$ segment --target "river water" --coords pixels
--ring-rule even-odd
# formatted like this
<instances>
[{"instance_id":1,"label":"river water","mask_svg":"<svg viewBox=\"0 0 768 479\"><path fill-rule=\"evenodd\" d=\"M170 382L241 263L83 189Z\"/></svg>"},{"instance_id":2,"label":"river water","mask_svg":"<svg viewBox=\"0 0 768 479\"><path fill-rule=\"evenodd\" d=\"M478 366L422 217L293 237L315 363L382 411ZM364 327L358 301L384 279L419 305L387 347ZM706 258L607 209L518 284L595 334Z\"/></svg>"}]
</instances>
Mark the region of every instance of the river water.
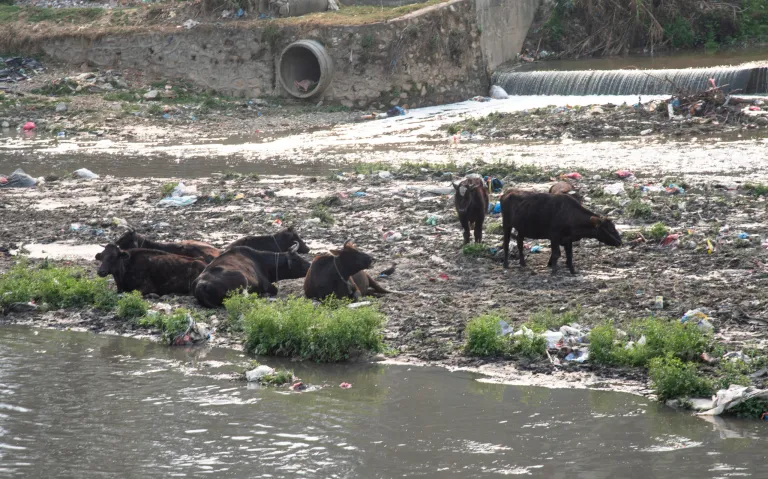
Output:
<instances>
[{"instance_id":1,"label":"river water","mask_svg":"<svg viewBox=\"0 0 768 479\"><path fill-rule=\"evenodd\" d=\"M433 478L520 475L550 478L685 478L766 477L766 423L733 420L712 422L673 411L641 397L617 393L510 386L480 382L474 374L433 368L375 365L338 365L288 364L307 384L328 386L304 393L253 387L227 378L246 362L241 353L230 350L169 348L143 340L83 333L0 326L0 477L246 477L375 478L408 477ZM345 391L337 386L342 380L354 385Z\"/></svg>"}]
</instances>

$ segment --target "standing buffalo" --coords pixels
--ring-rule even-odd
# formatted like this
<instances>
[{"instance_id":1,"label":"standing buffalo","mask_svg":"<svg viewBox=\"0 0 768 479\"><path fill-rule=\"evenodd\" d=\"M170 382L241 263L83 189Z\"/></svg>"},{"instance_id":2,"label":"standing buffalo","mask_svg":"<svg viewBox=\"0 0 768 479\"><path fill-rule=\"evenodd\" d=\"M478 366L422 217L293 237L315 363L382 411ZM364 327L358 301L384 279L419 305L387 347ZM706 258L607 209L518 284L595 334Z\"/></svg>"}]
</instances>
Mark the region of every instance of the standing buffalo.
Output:
<instances>
[{"instance_id":1,"label":"standing buffalo","mask_svg":"<svg viewBox=\"0 0 768 479\"><path fill-rule=\"evenodd\" d=\"M482 179L478 178L468 178L457 184L453 184L456 191L454 200L460 223L464 231L464 245L470 242L470 227L474 227L474 238L477 243L482 242L482 233L483 223L488 209L489 199L489 194Z\"/></svg>"},{"instance_id":2,"label":"standing buffalo","mask_svg":"<svg viewBox=\"0 0 768 479\"><path fill-rule=\"evenodd\" d=\"M523 252L523 238L547 239L551 241L552 253L548 264L554 273L557 268L557 262L560 256L560 244L565 247L567 265L571 273L575 275L572 246L574 242L584 238L593 238L603 243L616 247L621 246L622 240L611 220L597 215L584 208L579 202L568 195L526 192L518 190L514 190L505 194L501 200L504 238L504 267L508 268L509 246L512 228L517 230L517 244L520 257L520 265L525 267L525 258Z\"/></svg>"}]
</instances>

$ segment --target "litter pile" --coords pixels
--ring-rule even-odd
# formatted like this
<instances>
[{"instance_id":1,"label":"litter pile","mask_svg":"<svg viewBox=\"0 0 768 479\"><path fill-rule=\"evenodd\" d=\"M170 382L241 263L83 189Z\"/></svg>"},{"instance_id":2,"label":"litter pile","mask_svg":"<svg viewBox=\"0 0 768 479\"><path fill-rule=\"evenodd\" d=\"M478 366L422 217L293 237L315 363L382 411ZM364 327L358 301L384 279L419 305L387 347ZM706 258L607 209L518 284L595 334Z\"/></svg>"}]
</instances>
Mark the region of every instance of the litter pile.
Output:
<instances>
[{"instance_id":1,"label":"litter pile","mask_svg":"<svg viewBox=\"0 0 768 479\"><path fill-rule=\"evenodd\" d=\"M524 325L516 332L509 324L500 319L499 324L502 336L524 336L530 338L537 336L543 337L546 341L547 345L547 354L551 362L556 366L561 364L561 360L582 363L589 359L588 341L589 329L576 323L562 326L558 331L548 330L542 333L538 334L533 331Z\"/></svg>"},{"instance_id":2,"label":"litter pile","mask_svg":"<svg viewBox=\"0 0 768 479\"><path fill-rule=\"evenodd\" d=\"M54 93L58 95L84 92L95 93L100 93L130 88L128 84L122 77L121 73L113 70L109 70L102 72L86 72L75 76L58 78L54 80L47 86L42 89L45 92Z\"/></svg>"},{"instance_id":3,"label":"litter pile","mask_svg":"<svg viewBox=\"0 0 768 479\"><path fill-rule=\"evenodd\" d=\"M44 69L43 65L35 59L30 57L12 57L10 58L0 58L0 68L0 83L13 83L25 80L29 78L33 75L42 72Z\"/></svg>"}]
</instances>

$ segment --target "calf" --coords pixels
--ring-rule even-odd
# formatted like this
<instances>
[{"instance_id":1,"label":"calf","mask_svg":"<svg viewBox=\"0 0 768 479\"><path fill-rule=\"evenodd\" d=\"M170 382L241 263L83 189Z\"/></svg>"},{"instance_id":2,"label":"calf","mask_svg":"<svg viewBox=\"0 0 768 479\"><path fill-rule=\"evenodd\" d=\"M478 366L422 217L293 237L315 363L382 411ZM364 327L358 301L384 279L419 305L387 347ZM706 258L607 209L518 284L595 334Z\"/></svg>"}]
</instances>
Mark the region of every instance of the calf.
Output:
<instances>
[{"instance_id":1,"label":"calf","mask_svg":"<svg viewBox=\"0 0 768 479\"><path fill-rule=\"evenodd\" d=\"M559 194L570 195L580 203L583 202L582 201L572 184L566 181L560 181L551 186L549 193L552 194Z\"/></svg>"},{"instance_id":2,"label":"calf","mask_svg":"<svg viewBox=\"0 0 768 479\"><path fill-rule=\"evenodd\" d=\"M237 246L244 246L249 247L258 251L268 251L281 252L288 251L294 244L298 244L297 252L304 254L309 253L309 249L297 233L290 227L273 235L253 236L247 236L239 239L230 244L227 248L231 248Z\"/></svg>"},{"instance_id":3,"label":"calf","mask_svg":"<svg viewBox=\"0 0 768 479\"><path fill-rule=\"evenodd\" d=\"M557 268L557 261L560 256L560 245L565 246L567 267L574 274L572 243L583 238L593 238L611 246L621 246L622 240L611 220L597 215L584 208L580 203L568 195L537 193L514 190L505 194L501 199L504 237L504 269L508 268L509 246L512 227L517 230L517 244L520 257L520 265L525 267L525 258L523 252L523 238L547 239L551 241L552 253L548 264L554 273Z\"/></svg>"},{"instance_id":4,"label":"calf","mask_svg":"<svg viewBox=\"0 0 768 479\"><path fill-rule=\"evenodd\" d=\"M315 257L305 279L304 286L305 295L309 298L321 300L331 295L341 298L353 298L358 299L372 291L383 294L391 293L380 285L364 271L372 265L373 261L371 256L360 251L348 240L344 244L341 250L336 250Z\"/></svg>"},{"instance_id":5,"label":"calf","mask_svg":"<svg viewBox=\"0 0 768 479\"><path fill-rule=\"evenodd\" d=\"M170 243L153 241L137 233L132 229L121 236L115 243L121 250L128 250L140 248L162 251L178 255L200 259L206 263L210 263L215 258L219 256L221 251L209 244L202 242L190 240L177 243Z\"/></svg>"},{"instance_id":6,"label":"calf","mask_svg":"<svg viewBox=\"0 0 768 479\"><path fill-rule=\"evenodd\" d=\"M489 202L489 194L482 179L478 178L467 178L460 182L458 185L454 183L455 193L455 205L461 225L464 231L464 245L470 242L470 226L474 227L474 238L477 243L482 242L482 228Z\"/></svg>"},{"instance_id":7,"label":"calf","mask_svg":"<svg viewBox=\"0 0 768 479\"><path fill-rule=\"evenodd\" d=\"M112 274L115 280L118 292L128 292L137 290L144 295L152 294L163 295L172 294L189 295L192 283L205 268L205 263L197 259L150 249L132 249L124 252L114 244L108 244L102 253L96 254L96 260L102 261L98 271L98 276L105 277Z\"/></svg>"},{"instance_id":8,"label":"calf","mask_svg":"<svg viewBox=\"0 0 768 479\"><path fill-rule=\"evenodd\" d=\"M287 253L257 251L251 248L243 246L236 246L228 249L210 263L200 275L193 285L194 296L202 306L211 308L221 306L224 300L230 292L243 289L251 293L274 296L278 291L273 283L281 279L292 279L305 277L311 264L297 253L298 245L294 245Z\"/></svg>"}]
</instances>

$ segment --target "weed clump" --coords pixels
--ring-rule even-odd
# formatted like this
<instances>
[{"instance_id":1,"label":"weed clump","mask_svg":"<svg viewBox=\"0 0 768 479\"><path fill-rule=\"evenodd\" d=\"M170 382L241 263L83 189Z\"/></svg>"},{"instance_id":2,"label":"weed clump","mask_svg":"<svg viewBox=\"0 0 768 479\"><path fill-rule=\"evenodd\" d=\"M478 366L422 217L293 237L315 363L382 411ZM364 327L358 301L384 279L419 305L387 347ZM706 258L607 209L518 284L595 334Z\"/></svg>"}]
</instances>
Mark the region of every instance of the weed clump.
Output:
<instances>
[{"instance_id":1,"label":"weed clump","mask_svg":"<svg viewBox=\"0 0 768 479\"><path fill-rule=\"evenodd\" d=\"M482 257L488 255L488 250L487 246L481 243L466 243L462 248L462 254L466 256L475 257Z\"/></svg>"},{"instance_id":2,"label":"weed clump","mask_svg":"<svg viewBox=\"0 0 768 479\"><path fill-rule=\"evenodd\" d=\"M744 187L745 190L752 194L756 196L764 196L768 195L768 185L760 183L747 183Z\"/></svg>"},{"instance_id":3,"label":"weed clump","mask_svg":"<svg viewBox=\"0 0 768 479\"><path fill-rule=\"evenodd\" d=\"M660 401L665 401L669 399L708 396L713 393L713 385L710 380L701 376L695 364L684 362L670 354L652 359L649 364L649 374L653 387Z\"/></svg>"},{"instance_id":4,"label":"weed clump","mask_svg":"<svg viewBox=\"0 0 768 479\"><path fill-rule=\"evenodd\" d=\"M144 317L147 313L149 309L149 304L143 300L141 293L137 291L124 294L117 302L117 316L126 320L132 320Z\"/></svg>"},{"instance_id":5,"label":"weed clump","mask_svg":"<svg viewBox=\"0 0 768 479\"><path fill-rule=\"evenodd\" d=\"M624 208L624 212L631 217L640 219L644 218L648 218L652 215L652 210L651 206L644 202L639 199L632 199Z\"/></svg>"},{"instance_id":6,"label":"weed clump","mask_svg":"<svg viewBox=\"0 0 768 479\"><path fill-rule=\"evenodd\" d=\"M169 182L163 184L160 189L161 197L165 198L166 197L170 196L174 189L178 186L178 182Z\"/></svg>"},{"instance_id":7,"label":"weed clump","mask_svg":"<svg viewBox=\"0 0 768 479\"><path fill-rule=\"evenodd\" d=\"M335 221L333 217L325 205L321 204L317 204L311 212L311 216L319 219L321 223L328 225L333 225Z\"/></svg>"},{"instance_id":8,"label":"weed clump","mask_svg":"<svg viewBox=\"0 0 768 479\"><path fill-rule=\"evenodd\" d=\"M180 308L169 314L155 311L151 311L139 320L139 325L146 327L158 329L162 334L163 340L169 343L173 341L176 337L186 332L190 324L190 321L195 319L192 312L185 308Z\"/></svg>"},{"instance_id":9,"label":"weed clump","mask_svg":"<svg viewBox=\"0 0 768 479\"><path fill-rule=\"evenodd\" d=\"M252 295L248 296L238 295L226 299L224 304L229 316L230 328L242 328L246 335L245 350L254 354L293 357L321 362L335 362L347 359L354 353L360 351L380 352L384 349L381 337L381 329L386 319L375 306L350 309L347 301L328 301L317 306L306 298L290 298L286 300L270 301Z\"/></svg>"},{"instance_id":10,"label":"weed clump","mask_svg":"<svg viewBox=\"0 0 768 479\"><path fill-rule=\"evenodd\" d=\"M471 319L467 325L465 332L467 339L464 350L469 356L490 357L504 357L511 358L524 357L530 359L537 359L543 357L546 353L546 341L542 336L536 335L531 337L524 335L515 336L503 335L500 324L501 318L497 313L490 313Z\"/></svg>"},{"instance_id":11,"label":"weed clump","mask_svg":"<svg viewBox=\"0 0 768 479\"><path fill-rule=\"evenodd\" d=\"M84 270L71 267L53 267L46 262L35 268L22 259L8 271L0 276L0 305L6 307L13 303L33 301L37 303L46 303L52 308L58 308L81 307L90 305L102 310L109 310L114 308L117 302L117 297L114 291L110 290L106 279L98 278L90 278Z\"/></svg>"},{"instance_id":12,"label":"weed clump","mask_svg":"<svg viewBox=\"0 0 768 479\"><path fill-rule=\"evenodd\" d=\"M650 227L644 234L655 241L660 241L666 237L669 233L669 228L662 222L657 222Z\"/></svg>"}]
</instances>

